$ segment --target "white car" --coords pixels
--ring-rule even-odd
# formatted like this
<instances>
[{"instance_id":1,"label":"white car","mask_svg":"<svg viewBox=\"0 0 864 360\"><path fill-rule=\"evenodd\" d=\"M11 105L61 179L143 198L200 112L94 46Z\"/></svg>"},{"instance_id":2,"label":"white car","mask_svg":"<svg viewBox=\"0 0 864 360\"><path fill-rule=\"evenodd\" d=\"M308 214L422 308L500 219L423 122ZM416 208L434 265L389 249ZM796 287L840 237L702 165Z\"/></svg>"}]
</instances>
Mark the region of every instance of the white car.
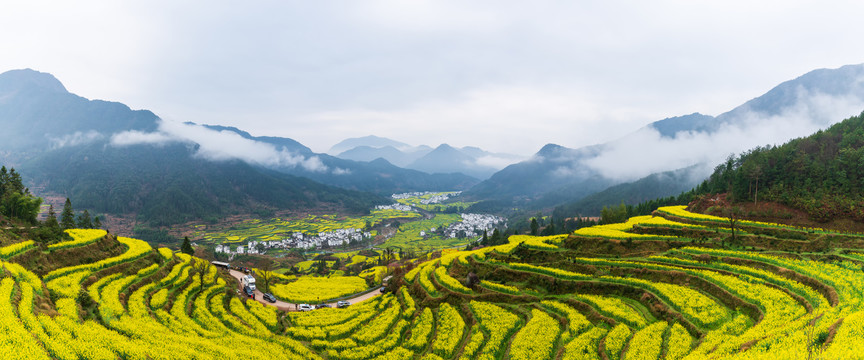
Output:
<instances>
[{"instance_id":1,"label":"white car","mask_svg":"<svg viewBox=\"0 0 864 360\"><path fill-rule=\"evenodd\" d=\"M308 304L299 304L298 306L298 310L301 311L309 311L314 310L314 307Z\"/></svg>"}]
</instances>

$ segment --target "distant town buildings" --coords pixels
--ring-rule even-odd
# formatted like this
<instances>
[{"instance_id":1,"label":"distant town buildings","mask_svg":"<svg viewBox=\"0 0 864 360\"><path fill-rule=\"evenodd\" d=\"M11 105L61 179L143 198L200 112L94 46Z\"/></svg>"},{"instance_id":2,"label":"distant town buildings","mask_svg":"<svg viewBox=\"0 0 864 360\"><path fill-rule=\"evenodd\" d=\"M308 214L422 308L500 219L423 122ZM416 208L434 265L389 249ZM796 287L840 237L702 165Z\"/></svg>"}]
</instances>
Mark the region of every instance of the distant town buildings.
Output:
<instances>
[{"instance_id":1,"label":"distant town buildings","mask_svg":"<svg viewBox=\"0 0 864 360\"><path fill-rule=\"evenodd\" d=\"M411 206L399 203L394 203L396 204L386 205L379 205L375 207L378 210L391 210L408 211L412 211L412 207Z\"/></svg>"},{"instance_id":2,"label":"distant town buildings","mask_svg":"<svg viewBox=\"0 0 864 360\"><path fill-rule=\"evenodd\" d=\"M316 235L305 235L299 232L295 232L288 238L282 240L268 241L249 241L246 246L242 245L238 245L232 250L231 245L218 245L214 248L216 253L223 253L231 255L237 254L241 255L246 254L250 255L266 253L270 249L282 249L297 248L314 249L324 245L331 246L339 246L353 241L357 242L372 237L371 232L364 232L360 229L354 228L347 228L325 232L321 232Z\"/></svg>"},{"instance_id":3,"label":"distant town buildings","mask_svg":"<svg viewBox=\"0 0 864 360\"><path fill-rule=\"evenodd\" d=\"M424 205L440 203L447 200L451 197L461 195L461 190L456 192L439 193L427 192L412 192L390 195L395 200L404 199L416 197L420 197L425 196L431 194L437 194L426 199L423 199L419 202Z\"/></svg>"},{"instance_id":4,"label":"distant town buildings","mask_svg":"<svg viewBox=\"0 0 864 360\"><path fill-rule=\"evenodd\" d=\"M491 231L494 229L505 225L505 219L494 215L482 214L464 213L460 215L463 221L450 224L444 231L444 238L469 238L482 236L483 230ZM430 231L435 231L435 228Z\"/></svg>"}]
</instances>

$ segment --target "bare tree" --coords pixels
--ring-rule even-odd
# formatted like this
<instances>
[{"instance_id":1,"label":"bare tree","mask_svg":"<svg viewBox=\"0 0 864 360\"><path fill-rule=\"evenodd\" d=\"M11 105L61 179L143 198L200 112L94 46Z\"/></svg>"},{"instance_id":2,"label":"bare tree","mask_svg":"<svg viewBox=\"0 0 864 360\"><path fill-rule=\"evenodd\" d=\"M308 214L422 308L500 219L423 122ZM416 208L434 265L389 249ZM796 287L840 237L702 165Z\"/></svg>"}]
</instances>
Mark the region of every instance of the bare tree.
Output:
<instances>
[{"instance_id":1,"label":"bare tree","mask_svg":"<svg viewBox=\"0 0 864 360\"><path fill-rule=\"evenodd\" d=\"M204 280L205 276L211 271L212 265L209 261L199 258L193 257L193 261L191 267L190 274L196 274L199 278L201 290L203 291L205 285Z\"/></svg>"},{"instance_id":2,"label":"bare tree","mask_svg":"<svg viewBox=\"0 0 864 360\"><path fill-rule=\"evenodd\" d=\"M275 274L273 271L273 262L269 260L264 260L260 265L256 272L256 274L261 282L262 288L265 292L270 292L269 286L275 278Z\"/></svg>"},{"instance_id":3,"label":"bare tree","mask_svg":"<svg viewBox=\"0 0 864 360\"><path fill-rule=\"evenodd\" d=\"M737 245L736 231L736 227L738 224L742 212L739 207L731 207L724 210L725 214L730 225L732 237L732 243Z\"/></svg>"}]
</instances>

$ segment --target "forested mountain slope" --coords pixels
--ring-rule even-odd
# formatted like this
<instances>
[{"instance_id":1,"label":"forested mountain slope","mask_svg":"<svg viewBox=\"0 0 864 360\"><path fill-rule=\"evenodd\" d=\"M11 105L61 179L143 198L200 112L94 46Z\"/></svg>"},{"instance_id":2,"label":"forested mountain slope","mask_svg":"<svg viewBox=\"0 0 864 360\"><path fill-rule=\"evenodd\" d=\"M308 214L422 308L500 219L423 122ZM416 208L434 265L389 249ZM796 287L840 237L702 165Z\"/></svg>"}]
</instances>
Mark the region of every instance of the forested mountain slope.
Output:
<instances>
[{"instance_id":1,"label":"forested mountain slope","mask_svg":"<svg viewBox=\"0 0 864 360\"><path fill-rule=\"evenodd\" d=\"M712 175L697 189L701 192L716 193L728 192L735 201L776 201L806 212L815 220L826 221L835 218L850 218L864 222L864 113L807 137L796 139L781 146L756 148L717 167Z\"/></svg>"}]
</instances>

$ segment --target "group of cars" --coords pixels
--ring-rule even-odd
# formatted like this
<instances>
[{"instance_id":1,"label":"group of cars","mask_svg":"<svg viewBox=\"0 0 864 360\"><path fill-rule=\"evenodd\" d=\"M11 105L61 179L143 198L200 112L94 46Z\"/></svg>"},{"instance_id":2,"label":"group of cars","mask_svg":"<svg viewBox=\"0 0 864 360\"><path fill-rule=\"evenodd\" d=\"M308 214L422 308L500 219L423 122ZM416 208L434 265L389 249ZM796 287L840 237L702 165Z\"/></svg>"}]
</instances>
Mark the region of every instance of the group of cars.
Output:
<instances>
[{"instance_id":1,"label":"group of cars","mask_svg":"<svg viewBox=\"0 0 864 360\"><path fill-rule=\"evenodd\" d=\"M311 311L316 309L327 308L331 307L329 304L323 303L322 304L318 304L314 306L309 304L301 304L297 305L297 311ZM344 308L349 306L352 304L348 301L343 301L345 300L336 302L336 308Z\"/></svg>"},{"instance_id":2,"label":"group of cars","mask_svg":"<svg viewBox=\"0 0 864 360\"><path fill-rule=\"evenodd\" d=\"M247 297L255 299L255 290L254 285L250 286L249 287L248 285L243 287L243 291L246 295ZM262 298L267 301L271 303L275 303L277 300L273 294L269 293L263 293Z\"/></svg>"},{"instance_id":3,"label":"group of cars","mask_svg":"<svg viewBox=\"0 0 864 360\"><path fill-rule=\"evenodd\" d=\"M249 273L253 272L249 268L241 267L231 267L236 270L241 271L246 275L242 276L240 280L244 294L250 298L255 299L256 281L254 277ZM302 311L308 311L328 307L326 308L332 307L328 304L323 303L314 306L307 304L301 304L297 305L297 310ZM266 301L273 303L278 301L272 293L263 293L262 298ZM344 308L350 306L350 302L342 300L336 303L336 308ZM385 288L383 287L379 290L383 293ZM225 263L226 268L229 266Z\"/></svg>"}]
</instances>

